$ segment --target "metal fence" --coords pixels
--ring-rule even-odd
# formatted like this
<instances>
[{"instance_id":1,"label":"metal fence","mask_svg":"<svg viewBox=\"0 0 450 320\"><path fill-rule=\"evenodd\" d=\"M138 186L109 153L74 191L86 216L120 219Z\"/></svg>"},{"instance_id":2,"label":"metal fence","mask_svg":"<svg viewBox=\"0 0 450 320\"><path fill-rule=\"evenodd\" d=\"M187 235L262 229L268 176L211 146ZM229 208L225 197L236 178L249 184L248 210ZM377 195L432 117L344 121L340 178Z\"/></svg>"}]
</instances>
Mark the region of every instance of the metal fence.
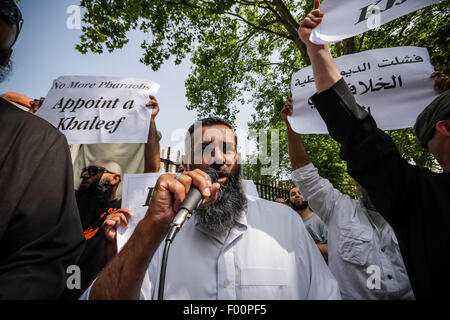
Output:
<instances>
[{"instance_id":1,"label":"metal fence","mask_svg":"<svg viewBox=\"0 0 450 320\"><path fill-rule=\"evenodd\" d=\"M265 176L261 176L250 172L251 171L244 171L244 179L253 181L257 189L259 196L264 199L273 201L276 198L280 198L287 199L289 196L289 191L292 185L291 181L277 180L272 177Z\"/></svg>"},{"instance_id":2,"label":"metal fence","mask_svg":"<svg viewBox=\"0 0 450 320\"><path fill-rule=\"evenodd\" d=\"M175 152L171 151L170 147L166 148L168 149L162 148L160 150L160 155L161 165L160 172L170 173L174 173L179 171L181 160L180 151Z\"/></svg>"}]
</instances>

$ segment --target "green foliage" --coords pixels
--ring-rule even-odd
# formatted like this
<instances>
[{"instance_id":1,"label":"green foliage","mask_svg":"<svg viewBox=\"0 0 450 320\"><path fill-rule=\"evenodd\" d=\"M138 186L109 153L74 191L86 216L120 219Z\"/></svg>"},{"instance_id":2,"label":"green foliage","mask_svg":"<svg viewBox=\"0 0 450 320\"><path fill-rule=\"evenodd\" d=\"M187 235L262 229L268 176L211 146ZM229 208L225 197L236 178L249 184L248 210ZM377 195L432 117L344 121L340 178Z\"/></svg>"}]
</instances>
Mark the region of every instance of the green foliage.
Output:
<instances>
[{"instance_id":1,"label":"green foliage","mask_svg":"<svg viewBox=\"0 0 450 320\"><path fill-rule=\"evenodd\" d=\"M83 53L90 52L100 53L122 48L128 42L127 31L139 29L148 34L148 39L141 44L143 54L141 62L156 71L170 58L174 58L176 64L189 57L194 65L186 82L188 109L197 111L199 117L210 115L220 116L234 122L239 109L252 105L256 111L248 127L254 129L278 129L280 133L280 168L277 177L286 176L290 169L284 124L280 116L280 111L285 101L290 95L290 80L292 73L309 64L309 58L297 34L299 23L312 8L312 1L276 0L243 0L239 1L221 0L81 0L81 5L88 10L83 19L85 23L80 43L76 48ZM412 45L426 47L437 70L449 73L449 0L394 20L374 31L367 32L350 40L354 42L356 52L377 48ZM354 196L353 180L346 174L345 164L338 156L339 146L326 135L304 135L303 140L310 159L318 168L320 173L327 178L339 189ZM436 165L429 153L418 145L411 130L407 129L389 133L399 146L404 157L420 165L435 169ZM335 57L342 55L346 50L341 42L331 47ZM254 169L260 168L261 164L248 165Z\"/></svg>"}]
</instances>

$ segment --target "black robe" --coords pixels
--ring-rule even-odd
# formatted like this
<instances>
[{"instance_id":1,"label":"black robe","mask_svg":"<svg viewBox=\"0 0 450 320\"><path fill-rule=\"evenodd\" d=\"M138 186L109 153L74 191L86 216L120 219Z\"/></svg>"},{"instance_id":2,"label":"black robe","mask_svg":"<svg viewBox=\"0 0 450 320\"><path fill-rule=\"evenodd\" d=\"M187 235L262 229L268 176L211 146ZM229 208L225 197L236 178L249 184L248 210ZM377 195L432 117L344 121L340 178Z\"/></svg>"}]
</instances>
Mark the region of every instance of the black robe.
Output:
<instances>
[{"instance_id":1,"label":"black robe","mask_svg":"<svg viewBox=\"0 0 450 320\"><path fill-rule=\"evenodd\" d=\"M392 139L378 128L373 117L357 104L345 81L341 79L329 89L313 96L311 99L325 122L332 138L341 144L340 156L346 161L349 174L367 190L372 201L377 209L393 228L398 239L403 258L416 299L425 299L442 298L448 296L448 270L450 270L450 260L447 255L450 250L450 182L450 172L438 173L412 165L402 158Z\"/></svg>"},{"instance_id":2,"label":"black robe","mask_svg":"<svg viewBox=\"0 0 450 320\"><path fill-rule=\"evenodd\" d=\"M85 243L75 198L71 160L66 138L59 131L43 119L23 111L0 97L0 299L58 299L66 286L68 265L76 265Z\"/></svg>"}]
</instances>

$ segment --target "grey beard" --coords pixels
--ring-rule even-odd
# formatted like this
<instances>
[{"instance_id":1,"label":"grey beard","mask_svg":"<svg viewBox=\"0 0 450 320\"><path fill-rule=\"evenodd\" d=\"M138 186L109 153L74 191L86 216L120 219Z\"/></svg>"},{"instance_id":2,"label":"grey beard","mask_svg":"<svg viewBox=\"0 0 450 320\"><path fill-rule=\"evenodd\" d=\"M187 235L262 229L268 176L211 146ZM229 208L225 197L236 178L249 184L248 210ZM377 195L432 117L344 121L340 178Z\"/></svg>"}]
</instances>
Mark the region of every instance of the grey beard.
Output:
<instances>
[{"instance_id":1,"label":"grey beard","mask_svg":"<svg viewBox=\"0 0 450 320\"><path fill-rule=\"evenodd\" d=\"M0 65L0 83L4 81L11 75L13 63L12 64L12 60L10 60L7 65L3 66Z\"/></svg>"},{"instance_id":2,"label":"grey beard","mask_svg":"<svg viewBox=\"0 0 450 320\"><path fill-rule=\"evenodd\" d=\"M199 208L194 212L196 220L200 225L216 234L225 235L234 225L236 220L240 218L247 205L247 199L242 186L242 181L239 170L236 175L232 174L229 175L226 185L222 185L218 193L218 198L215 202Z\"/></svg>"}]
</instances>

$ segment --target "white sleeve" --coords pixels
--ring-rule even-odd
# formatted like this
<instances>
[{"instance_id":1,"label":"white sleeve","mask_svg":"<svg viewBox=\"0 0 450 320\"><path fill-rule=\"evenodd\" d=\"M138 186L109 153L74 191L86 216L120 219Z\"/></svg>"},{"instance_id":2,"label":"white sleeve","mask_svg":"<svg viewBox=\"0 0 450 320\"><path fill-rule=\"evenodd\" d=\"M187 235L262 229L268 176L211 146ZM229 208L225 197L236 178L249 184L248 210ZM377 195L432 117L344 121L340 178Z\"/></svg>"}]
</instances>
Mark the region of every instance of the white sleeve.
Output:
<instances>
[{"instance_id":1,"label":"white sleeve","mask_svg":"<svg viewBox=\"0 0 450 320\"><path fill-rule=\"evenodd\" d=\"M296 252L298 260L298 266L299 278L303 280L308 289L305 298L308 300L340 300L341 298L339 287L337 281L331 272L317 246L304 227L295 226L292 232L296 235L298 252Z\"/></svg>"},{"instance_id":2,"label":"white sleeve","mask_svg":"<svg viewBox=\"0 0 450 320\"><path fill-rule=\"evenodd\" d=\"M291 177L292 180L303 196L308 202L312 210L319 215L323 222L327 225L330 223L336 202L344 196L341 192L334 188L330 182L327 179L323 178L319 175L317 170L312 163L308 164L292 172Z\"/></svg>"},{"instance_id":3,"label":"white sleeve","mask_svg":"<svg viewBox=\"0 0 450 320\"><path fill-rule=\"evenodd\" d=\"M89 300L90 293L91 289L97 278L91 283L91 284L79 298L78 300Z\"/></svg>"}]
</instances>

